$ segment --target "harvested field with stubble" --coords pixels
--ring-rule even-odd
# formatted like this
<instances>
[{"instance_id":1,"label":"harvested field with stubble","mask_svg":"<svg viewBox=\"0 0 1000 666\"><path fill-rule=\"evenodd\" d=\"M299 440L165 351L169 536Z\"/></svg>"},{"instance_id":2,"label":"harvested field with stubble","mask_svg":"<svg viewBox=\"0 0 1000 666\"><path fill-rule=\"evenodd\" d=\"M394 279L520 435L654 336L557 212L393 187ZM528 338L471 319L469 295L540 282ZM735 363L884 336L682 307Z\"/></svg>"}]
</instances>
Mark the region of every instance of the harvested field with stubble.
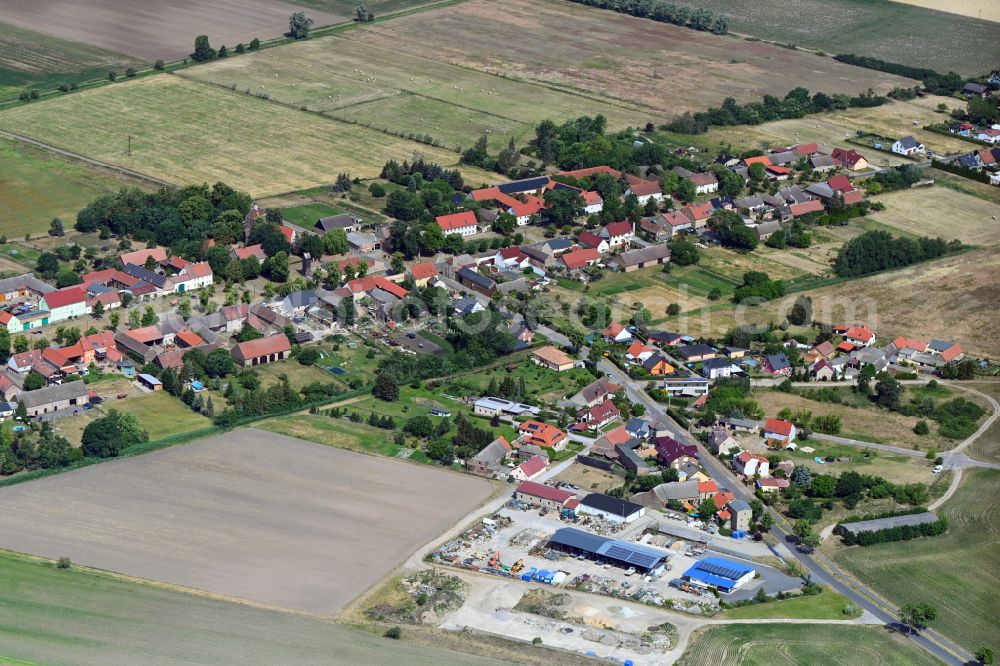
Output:
<instances>
[{"instance_id":1,"label":"harvested field with stubble","mask_svg":"<svg viewBox=\"0 0 1000 666\"><path fill-rule=\"evenodd\" d=\"M996 245L1000 239L1000 205L944 187L923 187L879 195L876 200L887 206L885 211L871 213L870 217L879 222L921 236L941 237L947 240L959 240L964 243L978 245ZM946 220L951 222L942 224Z\"/></svg>"},{"instance_id":2,"label":"harvested field with stubble","mask_svg":"<svg viewBox=\"0 0 1000 666\"><path fill-rule=\"evenodd\" d=\"M269 94L273 100L402 135L425 135L452 149L471 146L480 135L489 134L492 149L497 149L512 137L521 144L545 118L563 120L581 115L605 114L613 128L645 124L650 118L626 104L577 91L561 90L544 85L510 79L450 64L432 53L421 56L412 53L401 59L398 45L369 43L375 34L367 27L345 33L296 43L180 71L182 76L238 90ZM451 12L453 7L427 13Z\"/></svg>"},{"instance_id":3,"label":"harvested field with stubble","mask_svg":"<svg viewBox=\"0 0 1000 666\"><path fill-rule=\"evenodd\" d=\"M470 0L455 6L411 15L369 27L350 36L387 51L423 57L522 80L534 81L573 91L585 91L614 100L622 100L654 114L653 121L687 110L700 110L719 103L729 95L744 100L768 94L783 95L795 85L826 92L856 93L872 88L886 91L897 85L912 86L911 79L844 65L833 60L762 43L752 43L556 0L512 0L500 4L483 0Z\"/></svg>"},{"instance_id":4,"label":"harvested field with stubble","mask_svg":"<svg viewBox=\"0 0 1000 666\"><path fill-rule=\"evenodd\" d=\"M225 44L231 49L239 42L247 44L255 37L263 39L278 37L288 30L288 16L301 9L295 5L277 0L196 0L180 3L166 3L153 0L88 0L84 2L35 2L31 0L5 0L3 7L3 20L26 29L43 30L51 35L127 54L151 62L157 59L178 60L189 56L196 36L206 34L215 48ZM308 13L318 26L348 21L351 17L313 10Z\"/></svg>"},{"instance_id":5,"label":"harvested field with stubble","mask_svg":"<svg viewBox=\"0 0 1000 666\"><path fill-rule=\"evenodd\" d=\"M128 459L106 463L2 489L0 501L6 509L0 517L0 547L51 558L69 556L73 562L272 606L331 616L394 568L419 546L437 536L491 494L492 485L480 479L323 446L255 429L245 429Z\"/></svg>"},{"instance_id":6,"label":"harvested field with stubble","mask_svg":"<svg viewBox=\"0 0 1000 666\"><path fill-rule=\"evenodd\" d=\"M0 127L74 152L180 184L225 181L256 196L282 193L334 181L340 171L363 178L376 176L387 159L412 160L416 152L437 163L454 163L455 154L358 126L340 122L213 86L165 74L81 92L0 112ZM132 135L132 156L126 155L127 137Z\"/></svg>"}]
</instances>

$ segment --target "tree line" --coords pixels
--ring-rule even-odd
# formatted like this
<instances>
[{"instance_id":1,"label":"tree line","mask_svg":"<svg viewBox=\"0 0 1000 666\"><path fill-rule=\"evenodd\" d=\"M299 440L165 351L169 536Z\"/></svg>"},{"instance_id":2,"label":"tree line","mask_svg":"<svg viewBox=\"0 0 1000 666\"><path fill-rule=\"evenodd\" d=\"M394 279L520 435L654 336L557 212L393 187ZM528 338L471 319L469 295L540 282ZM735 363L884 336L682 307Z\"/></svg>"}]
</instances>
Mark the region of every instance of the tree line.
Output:
<instances>
[{"instance_id":1,"label":"tree line","mask_svg":"<svg viewBox=\"0 0 1000 666\"><path fill-rule=\"evenodd\" d=\"M940 257L960 251L964 246L957 240L949 242L941 238L922 237L915 239L902 237L894 238L887 231L873 230L864 233L845 243L838 252L834 265L835 273L841 277L854 277L902 267Z\"/></svg>"},{"instance_id":2,"label":"tree line","mask_svg":"<svg viewBox=\"0 0 1000 666\"><path fill-rule=\"evenodd\" d=\"M685 134L703 134L712 126L756 125L775 120L801 118L807 115L849 108L861 108L881 106L891 101L888 97L875 94L873 90L854 96L839 94L829 95L820 91L810 97L808 89L796 87L781 98L766 94L761 102L750 102L740 105L731 97L725 99L721 107L711 107L706 111L692 113L686 112L670 121L665 127L668 131Z\"/></svg>"},{"instance_id":3,"label":"tree line","mask_svg":"<svg viewBox=\"0 0 1000 666\"><path fill-rule=\"evenodd\" d=\"M570 0L576 3L626 14L640 18L644 18L720 35L728 35L728 20L724 15L715 16L712 11L703 8L693 9L683 5L678 5L660 0Z\"/></svg>"},{"instance_id":4,"label":"tree line","mask_svg":"<svg viewBox=\"0 0 1000 666\"><path fill-rule=\"evenodd\" d=\"M953 71L943 75L930 68L917 67L885 61L877 58L852 54L839 54L833 57L838 61L856 66L898 75L921 81L930 93L946 96L950 95L961 90L966 80Z\"/></svg>"}]
</instances>

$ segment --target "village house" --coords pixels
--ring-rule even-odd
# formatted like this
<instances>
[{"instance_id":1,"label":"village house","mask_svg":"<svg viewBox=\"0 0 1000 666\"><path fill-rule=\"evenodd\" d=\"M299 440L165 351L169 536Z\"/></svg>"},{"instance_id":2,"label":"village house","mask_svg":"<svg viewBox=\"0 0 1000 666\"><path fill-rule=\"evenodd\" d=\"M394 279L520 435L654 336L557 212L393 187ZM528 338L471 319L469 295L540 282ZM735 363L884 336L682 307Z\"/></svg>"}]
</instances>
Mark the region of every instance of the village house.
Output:
<instances>
[{"instance_id":1,"label":"village house","mask_svg":"<svg viewBox=\"0 0 1000 666\"><path fill-rule=\"evenodd\" d=\"M563 351L552 345L547 345L533 351L531 357L532 362L536 364L558 372L562 372L573 368L575 364L575 360Z\"/></svg>"},{"instance_id":2,"label":"village house","mask_svg":"<svg viewBox=\"0 0 1000 666\"><path fill-rule=\"evenodd\" d=\"M665 357L657 353L644 360L642 363L643 368L649 375L660 376L672 374L676 369L669 363Z\"/></svg>"},{"instance_id":3,"label":"village house","mask_svg":"<svg viewBox=\"0 0 1000 666\"><path fill-rule=\"evenodd\" d=\"M625 326L618 322L613 321L602 331L602 337L610 343L626 343L633 341L633 335Z\"/></svg>"},{"instance_id":4,"label":"village house","mask_svg":"<svg viewBox=\"0 0 1000 666\"><path fill-rule=\"evenodd\" d=\"M347 235L348 246L354 251L362 253L370 253L381 249L381 242L375 234L366 232L352 232Z\"/></svg>"},{"instance_id":5,"label":"village house","mask_svg":"<svg viewBox=\"0 0 1000 666\"><path fill-rule=\"evenodd\" d=\"M753 454L747 451L742 451L733 456L732 462L734 471L748 478L752 478L758 474L762 477L769 477L769 462L767 458L763 456Z\"/></svg>"},{"instance_id":6,"label":"village house","mask_svg":"<svg viewBox=\"0 0 1000 666\"><path fill-rule=\"evenodd\" d=\"M670 250L664 243L633 250L627 250L614 257L611 261L619 270L626 273L657 265L661 265L668 262L670 257Z\"/></svg>"},{"instance_id":7,"label":"village house","mask_svg":"<svg viewBox=\"0 0 1000 666\"><path fill-rule=\"evenodd\" d=\"M514 499L530 506L549 509L558 512L572 502L574 506L579 504L575 493L532 481L527 481L520 484L514 492Z\"/></svg>"},{"instance_id":8,"label":"village house","mask_svg":"<svg viewBox=\"0 0 1000 666\"><path fill-rule=\"evenodd\" d=\"M119 256L117 261L119 267L123 268L131 264L139 266L145 266L148 259L152 258L153 261L158 265L167 261L168 248L158 247L142 249L124 253Z\"/></svg>"},{"instance_id":9,"label":"village house","mask_svg":"<svg viewBox=\"0 0 1000 666\"><path fill-rule=\"evenodd\" d=\"M684 444L668 436L657 436L654 441L657 453L657 458L660 463L666 466L678 469L685 464L689 463L693 463L697 464L698 460L697 447L692 444Z\"/></svg>"},{"instance_id":10,"label":"village house","mask_svg":"<svg viewBox=\"0 0 1000 666\"><path fill-rule=\"evenodd\" d=\"M620 413L618 409L610 399L594 406L578 411L576 415L577 419L576 430L589 430L594 431L599 430L620 417Z\"/></svg>"},{"instance_id":11,"label":"village house","mask_svg":"<svg viewBox=\"0 0 1000 666\"><path fill-rule=\"evenodd\" d=\"M767 355L762 366L763 371L774 376L786 376L790 375L792 371L792 367L787 357L784 353Z\"/></svg>"},{"instance_id":12,"label":"village house","mask_svg":"<svg viewBox=\"0 0 1000 666\"><path fill-rule=\"evenodd\" d=\"M599 254L607 254L610 250L610 242L593 231L583 231L577 238L577 244L580 248L596 250Z\"/></svg>"},{"instance_id":13,"label":"village house","mask_svg":"<svg viewBox=\"0 0 1000 666\"><path fill-rule=\"evenodd\" d=\"M213 285L214 277L212 269L208 262L188 263L174 275L167 279L167 284L172 285L172 291L179 292L188 292L207 287Z\"/></svg>"},{"instance_id":14,"label":"village house","mask_svg":"<svg viewBox=\"0 0 1000 666\"><path fill-rule=\"evenodd\" d=\"M463 237L474 235L478 232L478 223L474 212L468 210L457 213L435 217L435 221L441 229L444 235L456 234Z\"/></svg>"},{"instance_id":15,"label":"village house","mask_svg":"<svg viewBox=\"0 0 1000 666\"><path fill-rule=\"evenodd\" d=\"M820 359L813 364L810 368L810 373L812 377L818 381L833 381L836 377L836 371L827 359Z\"/></svg>"},{"instance_id":16,"label":"village house","mask_svg":"<svg viewBox=\"0 0 1000 666\"><path fill-rule=\"evenodd\" d=\"M612 398L614 394L623 389L622 385L613 383L603 376L602 378L596 380L579 391L569 399L572 403L582 407L591 407L601 403Z\"/></svg>"},{"instance_id":17,"label":"village house","mask_svg":"<svg viewBox=\"0 0 1000 666\"><path fill-rule=\"evenodd\" d=\"M510 476L517 482L524 482L533 480L542 474L548 468L548 457L538 455L531 458L522 463L516 467L510 472Z\"/></svg>"},{"instance_id":18,"label":"village house","mask_svg":"<svg viewBox=\"0 0 1000 666\"><path fill-rule=\"evenodd\" d=\"M643 361L657 353L657 349L645 345L641 342L637 340L630 345L625 355L626 359L634 363Z\"/></svg>"},{"instance_id":19,"label":"village house","mask_svg":"<svg viewBox=\"0 0 1000 666\"><path fill-rule=\"evenodd\" d=\"M716 350L708 345L704 344L696 344L694 345L689 345L676 347L677 353L686 360L692 362L704 361L716 357Z\"/></svg>"},{"instance_id":20,"label":"village house","mask_svg":"<svg viewBox=\"0 0 1000 666\"><path fill-rule=\"evenodd\" d=\"M693 230L695 222L692 218L686 215L681 211L670 211L661 215L672 230L671 235L684 231Z\"/></svg>"},{"instance_id":21,"label":"village house","mask_svg":"<svg viewBox=\"0 0 1000 666\"><path fill-rule=\"evenodd\" d=\"M774 442L782 447L790 443L794 440L796 433L796 429L794 424L785 420L772 418L767 420L762 429L762 435L766 442Z\"/></svg>"},{"instance_id":22,"label":"village house","mask_svg":"<svg viewBox=\"0 0 1000 666\"><path fill-rule=\"evenodd\" d=\"M711 432L708 439L708 445L713 454L729 456L730 454L738 452L742 449L741 443L724 427L716 427Z\"/></svg>"},{"instance_id":23,"label":"village house","mask_svg":"<svg viewBox=\"0 0 1000 666\"><path fill-rule=\"evenodd\" d=\"M523 444L533 444L547 449L560 450L564 448L569 439L567 434L554 426L535 420L528 420L518 425L519 441Z\"/></svg>"},{"instance_id":24,"label":"village house","mask_svg":"<svg viewBox=\"0 0 1000 666\"><path fill-rule=\"evenodd\" d=\"M610 249L613 250L620 247L629 245L634 238L634 227L630 221L623 220L609 224L602 228L598 235L602 239L606 240Z\"/></svg>"},{"instance_id":25,"label":"village house","mask_svg":"<svg viewBox=\"0 0 1000 666\"><path fill-rule=\"evenodd\" d=\"M33 418L43 414L48 414L64 410L71 410L75 413L83 408L89 401L86 384L79 380L62 384L52 385L35 390L21 393L18 397L19 403L24 405L28 416Z\"/></svg>"},{"instance_id":26,"label":"village house","mask_svg":"<svg viewBox=\"0 0 1000 666\"><path fill-rule=\"evenodd\" d=\"M789 479L783 478L763 477L763 476L755 481L758 489L765 493L769 493L778 492L787 488L790 484Z\"/></svg>"},{"instance_id":27,"label":"village house","mask_svg":"<svg viewBox=\"0 0 1000 666\"><path fill-rule=\"evenodd\" d=\"M242 367L251 367L270 363L286 359L291 355L291 347L287 338L284 333L276 333L258 339L240 343L235 346L231 353L236 363Z\"/></svg>"},{"instance_id":28,"label":"village house","mask_svg":"<svg viewBox=\"0 0 1000 666\"><path fill-rule=\"evenodd\" d=\"M87 291L81 284L49 292L42 297L39 307L40 310L45 310L49 311L48 322L52 323L89 314L89 310L87 306Z\"/></svg>"},{"instance_id":29,"label":"village house","mask_svg":"<svg viewBox=\"0 0 1000 666\"><path fill-rule=\"evenodd\" d=\"M869 169L869 164L865 157L853 149L848 150L840 148L835 148L830 156L850 171L863 171Z\"/></svg>"},{"instance_id":30,"label":"village house","mask_svg":"<svg viewBox=\"0 0 1000 666\"><path fill-rule=\"evenodd\" d=\"M512 448L503 436L499 436L474 456L466 461L466 467L473 473L485 476L492 476L503 468L503 464L510 456Z\"/></svg>"},{"instance_id":31,"label":"village house","mask_svg":"<svg viewBox=\"0 0 1000 666\"><path fill-rule=\"evenodd\" d=\"M338 229L348 233L361 231L362 227L362 220L346 213L342 213L334 215L319 218L314 226L318 232L326 233Z\"/></svg>"},{"instance_id":32,"label":"village house","mask_svg":"<svg viewBox=\"0 0 1000 666\"><path fill-rule=\"evenodd\" d=\"M694 230L700 229L706 227L708 222L716 209L711 202L707 202L699 204L693 203L684 206L680 211L692 221Z\"/></svg>"},{"instance_id":33,"label":"village house","mask_svg":"<svg viewBox=\"0 0 1000 666\"><path fill-rule=\"evenodd\" d=\"M923 154L926 150L923 144L914 139L912 136L905 136L894 141L891 147L892 152L906 156L911 156L917 154Z\"/></svg>"},{"instance_id":34,"label":"village house","mask_svg":"<svg viewBox=\"0 0 1000 666\"><path fill-rule=\"evenodd\" d=\"M625 196L631 194L636 196L640 204L644 204L651 199L660 202L663 198L663 194L661 185L659 181L642 179L636 176L626 175L627 187L625 192Z\"/></svg>"},{"instance_id":35,"label":"village house","mask_svg":"<svg viewBox=\"0 0 1000 666\"><path fill-rule=\"evenodd\" d=\"M467 266L459 269L455 274L458 282L471 289L492 298L497 289L497 283L491 278L481 274L473 268Z\"/></svg>"},{"instance_id":36,"label":"village house","mask_svg":"<svg viewBox=\"0 0 1000 666\"><path fill-rule=\"evenodd\" d=\"M597 264L601 258L598 249L588 248L563 253L558 259L570 274L578 274L583 268Z\"/></svg>"}]
</instances>

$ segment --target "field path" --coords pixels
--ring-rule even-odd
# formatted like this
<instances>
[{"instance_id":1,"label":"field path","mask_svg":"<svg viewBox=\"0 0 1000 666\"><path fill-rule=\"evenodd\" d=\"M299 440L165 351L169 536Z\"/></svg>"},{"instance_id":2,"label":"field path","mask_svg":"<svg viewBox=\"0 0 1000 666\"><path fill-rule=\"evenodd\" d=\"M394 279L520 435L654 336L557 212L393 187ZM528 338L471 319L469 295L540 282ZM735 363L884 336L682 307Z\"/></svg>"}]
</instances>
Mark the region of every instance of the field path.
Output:
<instances>
[{"instance_id":1,"label":"field path","mask_svg":"<svg viewBox=\"0 0 1000 666\"><path fill-rule=\"evenodd\" d=\"M0 129L0 136L21 142L98 167L157 184L170 187L177 187L177 184L137 171L84 156L7 130Z\"/></svg>"}]
</instances>

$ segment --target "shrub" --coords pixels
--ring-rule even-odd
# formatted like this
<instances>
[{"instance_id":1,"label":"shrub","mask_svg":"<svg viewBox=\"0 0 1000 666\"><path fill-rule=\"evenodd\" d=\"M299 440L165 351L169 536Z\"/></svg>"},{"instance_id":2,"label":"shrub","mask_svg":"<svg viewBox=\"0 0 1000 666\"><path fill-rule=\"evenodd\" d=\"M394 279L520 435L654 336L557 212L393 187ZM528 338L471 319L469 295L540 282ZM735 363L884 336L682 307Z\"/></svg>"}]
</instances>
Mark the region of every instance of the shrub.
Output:
<instances>
[{"instance_id":1,"label":"shrub","mask_svg":"<svg viewBox=\"0 0 1000 666\"><path fill-rule=\"evenodd\" d=\"M161 71L165 69L165 64L163 60L159 59L160 60L156 60L153 66L155 70Z\"/></svg>"},{"instance_id":2,"label":"shrub","mask_svg":"<svg viewBox=\"0 0 1000 666\"><path fill-rule=\"evenodd\" d=\"M385 631L383 635L384 637L396 640L400 639L402 634L400 626L393 626Z\"/></svg>"},{"instance_id":3,"label":"shrub","mask_svg":"<svg viewBox=\"0 0 1000 666\"><path fill-rule=\"evenodd\" d=\"M59 569L71 569L71 561L69 557L63 556L58 559L56 566Z\"/></svg>"}]
</instances>

